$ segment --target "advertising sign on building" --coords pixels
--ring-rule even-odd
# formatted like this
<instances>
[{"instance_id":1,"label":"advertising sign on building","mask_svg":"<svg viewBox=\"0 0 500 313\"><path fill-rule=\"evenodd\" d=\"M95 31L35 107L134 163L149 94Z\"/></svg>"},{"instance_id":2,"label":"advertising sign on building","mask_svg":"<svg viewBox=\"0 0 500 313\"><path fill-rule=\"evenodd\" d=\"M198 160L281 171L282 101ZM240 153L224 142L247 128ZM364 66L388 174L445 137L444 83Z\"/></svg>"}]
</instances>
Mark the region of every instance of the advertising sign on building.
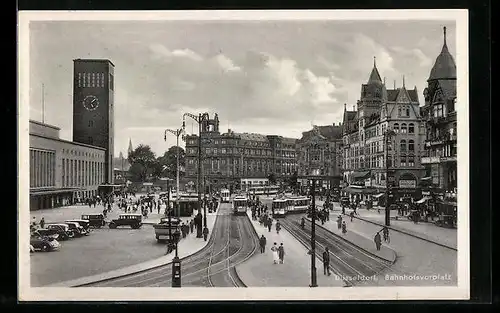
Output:
<instances>
[{"instance_id":1,"label":"advertising sign on building","mask_svg":"<svg viewBox=\"0 0 500 313\"><path fill-rule=\"evenodd\" d=\"M366 187L370 187L371 185L371 179L369 178L367 180L366 178L364 184Z\"/></svg>"},{"instance_id":2,"label":"advertising sign on building","mask_svg":"<svg viewBox=\"0 0 500 313\"><path fill-rule=\"evenodd\" d=\"M399 180L399 187L402 188L416 188L416 181L414 180Z\"/></svg>"}]
</instances>

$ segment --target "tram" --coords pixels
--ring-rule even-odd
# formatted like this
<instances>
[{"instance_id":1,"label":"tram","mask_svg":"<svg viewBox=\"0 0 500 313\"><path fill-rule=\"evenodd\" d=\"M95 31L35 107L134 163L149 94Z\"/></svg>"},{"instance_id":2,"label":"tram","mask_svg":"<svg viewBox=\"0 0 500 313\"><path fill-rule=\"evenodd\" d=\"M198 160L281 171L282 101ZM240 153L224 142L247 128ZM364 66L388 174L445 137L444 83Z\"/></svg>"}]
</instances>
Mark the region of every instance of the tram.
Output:
<instances>
[{"instance_id":1,"label":"tram","mask_svg":"<svg viewBox=\"0 0 500 313\"><path fill-rule=\"evenodd\" d=\"M274 199L272 203L272 216L276 218L277 217L284 217L286 214L287 204L287 200L285 199Z\"/></svg>"},{"instance_id":2,"label":"tram","mask_svg":"<svg viewBox=\"0 0 500 313\"><path fill-rule=\"evenodd\" d=\"M246 212L248 208L248 201L247 197L243 196L237 196L233 199L232 204L232 206L233 214L236 215L246 214Z\"/></svg>"},{"instance_id":3,"label":"tram","mask_svg":"<svg viewBox=\"0 0 500 313\"><path fill-rule=\"evenodd\" d=\"M303 196L305 197L298 197L288 198L287 201L287 214L304 213L307 211L310 205L310 199L311 198Z\"/></svg>"},{"instance_id":4,"label":"tram","mask_svg":"<svg viewBox=\"0 0 500 313\"><path fill-rule=\"evenodd\" d=\"M248 189L248 193L251 195L274 195L278 193L280 188L279 186L256 186L254 187L249 187Z\"/></svg>"},{"instance_id":5,"label":"tram","mask_svg":"<svg viewBox=\"0 0 500 313\"><path fill-rule=\"evenodd\" d=\"M221 201L221 202L225 203L229 203L230 201L230 191L227 189L223 189L220 191Z\"/></svg>"}]
</instances>

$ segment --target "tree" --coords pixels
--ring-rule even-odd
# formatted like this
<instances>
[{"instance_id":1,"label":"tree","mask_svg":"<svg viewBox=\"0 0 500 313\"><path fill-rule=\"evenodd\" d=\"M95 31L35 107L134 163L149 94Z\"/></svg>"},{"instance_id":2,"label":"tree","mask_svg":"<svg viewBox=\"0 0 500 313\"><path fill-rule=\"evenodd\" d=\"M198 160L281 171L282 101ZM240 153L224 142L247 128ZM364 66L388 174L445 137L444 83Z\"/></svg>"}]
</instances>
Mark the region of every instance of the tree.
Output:
<instances>
[{"instance_id":1,"label":"tree","mask_svg":"<svg viewBox=\"0 0 500 313\"><path fill-rule=\"evenodd\" d=\"M275 174L274 173L270 173L272 174L269 174L267 178L268 178L270 185L275 185L277 183L277 179Z\"/></svg>"},{"instance_id":2,"label":"tree","mask_svg":"<svg viewBox=\"0 0 500 313\"><path fill-rule=\"evenodd\" d=\"M154 152L152 152L150 147L146 145L139 145L136 149L131 152L128 157L128 160L131 166L129 170L129 173L132 181L138 182L142 182L146 181L153 176L156 170L157 166L157 161Z\"/></svg>"},{"instance_id":3,"label":"tree","mask_svg":"<svg viewBox=\"0 0 500 313\"><path fill-rule=\"evenodd\" d=\"M297 171L293 171L295 172L289 177L288 182L289 187L291 187L294 191L297 187L298 181L298 175Z\"/></svg>"},{"instance_id":4,"label":"tree","mask_svg":"<svg viewBox=\"0 0 500 313\"><path fill-rule=\"evenodd\" d=\"M175 178L177 171L177 151L179 150L180 177L184 177L185 159L185 152L183 148L175 146L171 146L164 154L163 156L158 157L157 162L157 167L155 173L157 177L162 177Z\"/></svg>"}]
</instances>

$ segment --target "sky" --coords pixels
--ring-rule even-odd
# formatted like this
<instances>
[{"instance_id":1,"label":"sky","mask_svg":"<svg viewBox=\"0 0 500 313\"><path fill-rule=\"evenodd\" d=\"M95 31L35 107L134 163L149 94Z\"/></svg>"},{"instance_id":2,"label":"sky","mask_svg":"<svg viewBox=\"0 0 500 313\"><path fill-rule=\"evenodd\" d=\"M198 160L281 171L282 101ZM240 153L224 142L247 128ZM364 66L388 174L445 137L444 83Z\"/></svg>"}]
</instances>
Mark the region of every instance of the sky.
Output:
<instances>
[{"instance_id":1,"label":"sky","mask_svg":"<svg viewBox=\"0 0 500 313\"><path fill-rule=\"evenodd\" d=\"M31 21L30 29L30 119L42 121L42 83L44 84L45 122L61 128L61 138L72 141L72 94L73 58L110 59L115 66L115 154L126 153L130 138L135 148L138 144L148 144L158 156L175 144L175 136L169 134L164 142L164 130L180 128L184 113L218 113L221 131L250 132L298 138L313 125L328 125L341 122L345 103L350 111L360 97L361 84L366 83L376 58L377 67L388 88L401 87L404 74L407 89L417 87L420 102L423 106L423 90L433 64L443 45L443 26L447 26L447 43L451 54L455 57L456 26L454 21L328 21L62 21ZM186 132L197 132L197 126L189 117L186 121Z\"/></svg>"}]
</instances>

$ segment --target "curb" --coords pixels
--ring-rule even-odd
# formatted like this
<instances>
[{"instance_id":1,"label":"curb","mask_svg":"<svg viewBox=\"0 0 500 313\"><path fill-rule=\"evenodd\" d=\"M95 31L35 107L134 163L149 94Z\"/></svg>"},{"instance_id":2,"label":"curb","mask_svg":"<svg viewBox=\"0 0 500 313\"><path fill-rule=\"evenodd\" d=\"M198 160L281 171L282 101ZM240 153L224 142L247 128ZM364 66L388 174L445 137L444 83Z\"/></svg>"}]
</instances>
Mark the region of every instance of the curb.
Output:
<instances>
[{"instance_id":1,"label":"curb","mask_svg":"<svg viewBox=\"0 0 500 313\"><path fill-rule=\"evenodd\" d=\"M386 226L390 229L394 231L402 233L412 237L416 238L435 244L458 252L457 248L448 245L429 239L401 229L392 227L393 226ZM385 227L385 225L381 223L372 221L365 218L358 217L354 216L354 218L379 226ZM345 214L343 214L347 216L349 215Z\"/></svg>"},{"instance_id":2,"label":"curb","mask_svg":"<svg viewBox=\"0 0 500 313\"><path fill-rule=\"evenodd\" d=\"M392 264L396 263L397 257L397 253L392 249L386 246L385 247L392 252L393 256L392 260L380 256L375 254L374 253L369 251L355 243L346 239L339 235L320 225L316 224L317 227L320 227L327 231L331 233L336 237L339 238L344 241L349 243L368 254L369 254L375 257L386 261ZM312 223L311 219L310 219L306 217L306 221L307 220L311 223ZM360 236L362 235L357 234Z\"/></svg>"},{"instance_id":3,"label":"curb","mask_svg":"<svg viewBox=\"0 0 500 313\"><path fill-rule=\"evenodd\" d=\"M166 257L167 256L162 256L162 257L148 261L110 271L103 273L90 276L77 278L72 280L60 282L41 287L45 288L62 287L77 287L84 286L129 275L142 272L167 265L172 264L172 261L166 262L167 263L155 264L138 270L130 271L126 271L127 268L139 267L141 264L154 262ZM197 253L203 249L208 245L209 240L207 240L205 245L198 250L192 253L187 255L180 259L181 261ZM117 272L121 270L125 273L113 274L109 274L110 273ZM96 276L104 276L100 278L96 279L90 279ZM220 202L215 212L217 214L220 207ZM110 277L105 277L106 273ZM211 236L213 232L211 230L210 235ZM89 281L85 281L85 279L89 279ZM216 219L214 223L215 226Z\"/></svg>"}]
</instances>

